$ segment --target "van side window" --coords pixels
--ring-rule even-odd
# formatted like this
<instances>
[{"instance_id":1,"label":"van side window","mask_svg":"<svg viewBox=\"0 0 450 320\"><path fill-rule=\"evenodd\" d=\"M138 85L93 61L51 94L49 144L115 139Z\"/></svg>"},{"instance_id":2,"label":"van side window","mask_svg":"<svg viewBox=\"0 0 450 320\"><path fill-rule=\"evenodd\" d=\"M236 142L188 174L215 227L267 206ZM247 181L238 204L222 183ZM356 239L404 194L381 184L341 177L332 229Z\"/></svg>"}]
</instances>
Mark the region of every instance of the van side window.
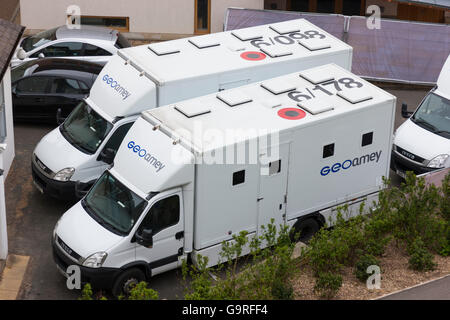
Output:
<instances>
[{"instance_id":1,"label":"van side window","mask_svg":"<svg viewBox=\"0 0 450 320\"><path fill-rule=\"evenodd\" d=\"M139 230L147 229L151 229L154 235L160 231L165 229L178 223L180 218L180 200L178 194L161 200L155 203L147 214L142 223Z\"/></svg>"},{"instance_id":2,"label":"van side window","mask_svg":"<svg viewBox=\"0 0 450 320\"><path fill-rule=\"evenodd\" d=\"M232 184L233 186L236 185L241 184L245 182L245 170L241 170L233 173L233 180Z\"/></svg>"},{"instance_id":3,"label":"van side window","mask_svg":"<svg viewBox=\"0 0 450 320\"><path fill-rule=\"evenodd\" d=\"M281 170L281 160L277 160L269 163L269 176L280 172Z\"/></svg>"},{"instance_id":4,"label":"van side window","mask_svg":"<svg viewBox=\"0 0 450 320\"><path fill-rule=\"evenodd\" d=\"M117 151L119 147L125 136L133 124L133 122L132 122L124 124L120 127L114 132L105 146L105 149L109 148L115 150L113 151Z\"/></svg>"},{"instance_id":5,"label":"van side window","mask_svg":"<svg viewBox=\"0 0 450 320\"><path fill-rule=\"evenodd\" d=\"M329 144L324 146L323 149L323 158L325 158L330 157L334 155L334 146L335 148L334 142L333 144Z\"/></svg>"},{"instance_id":6,"label":"van side window","mask_svg":"<svg viewBox=\"0 0 450 320\"><path fill-rule=\"evenodd\" d=\"M362 137L362 146L366 146L372 144L373 140L373 132L368 132L370 133L363 134Z\"/></svg>"}]
</instances>

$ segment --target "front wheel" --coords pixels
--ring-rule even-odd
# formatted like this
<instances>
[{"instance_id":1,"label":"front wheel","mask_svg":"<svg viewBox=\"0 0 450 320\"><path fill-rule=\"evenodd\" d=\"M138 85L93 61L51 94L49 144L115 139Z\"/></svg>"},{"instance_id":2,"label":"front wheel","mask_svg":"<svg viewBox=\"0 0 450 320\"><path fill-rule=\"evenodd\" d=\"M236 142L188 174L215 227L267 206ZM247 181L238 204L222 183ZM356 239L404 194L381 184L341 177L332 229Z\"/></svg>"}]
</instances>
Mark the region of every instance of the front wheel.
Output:
<instances>
[{"instance_id":1,"label":"front wheel","mask_svg":"<svg viewBox=\"0 0 450 320\"><path fill-rule=\"evenodd\" d=\"M295 224L294 229L294 240L299 241L306 243L308 243L314 235L320 228L320 226L317 220L313 218L308 218L306 219L301 221Z\"/></svg>"},{"instance_id":2,"label":"front wheel","mask_svg":"<svg viewBox=\"0 0 450 320\"><path fill-rule=\"evenodd\" d=\"M145 275L140 269L136 268L132 268L125 271L121 274L118 277L115 281L112 290L112 294L117 298L122 295L127 296L131 293L131 290L139 283L146 280Z\"/></svg>"}]
</instances>

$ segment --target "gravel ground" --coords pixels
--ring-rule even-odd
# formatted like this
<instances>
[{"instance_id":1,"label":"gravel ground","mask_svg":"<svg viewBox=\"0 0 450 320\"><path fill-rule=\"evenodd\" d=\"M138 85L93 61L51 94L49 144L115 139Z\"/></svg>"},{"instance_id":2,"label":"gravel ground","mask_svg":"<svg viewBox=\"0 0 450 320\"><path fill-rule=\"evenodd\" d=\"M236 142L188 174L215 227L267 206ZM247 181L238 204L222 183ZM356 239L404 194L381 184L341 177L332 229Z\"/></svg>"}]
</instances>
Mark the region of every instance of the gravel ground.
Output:
<instances>
[{"instance_id":1,"label":"gravel ground","mask_svg":"<svg viewBox=\"0 0 450 320\"><path fill-rule=\"evenodd\" d=\"M372 299L434 279L450 274L450 257L443 257L435 255L434 260L437 265L436 270L425 272L420 272L412 270L408 268L408 256L403 248L400 248L392 243L387 247L384 255L379 259L381 271L381 288L369 290L364 282L359 281L353 273L354 269L350 267L345 267L342 272L343 278L343 283L337 295L334 299L341 300L365 300ZM312 270L307 266L303 266L301 271L295 277L293 283L296 299L303 300L311 300L320 299L320 297L314 293L314 287L315 281Z\"/></svg>"}]
</instances>

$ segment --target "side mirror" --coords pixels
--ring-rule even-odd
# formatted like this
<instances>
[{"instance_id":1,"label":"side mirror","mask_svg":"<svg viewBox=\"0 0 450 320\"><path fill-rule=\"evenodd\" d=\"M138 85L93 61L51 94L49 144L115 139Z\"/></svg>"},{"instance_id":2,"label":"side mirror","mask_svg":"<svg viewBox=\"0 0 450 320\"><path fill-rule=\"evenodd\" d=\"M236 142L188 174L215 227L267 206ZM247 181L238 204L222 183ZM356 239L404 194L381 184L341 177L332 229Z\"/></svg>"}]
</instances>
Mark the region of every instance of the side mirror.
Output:
<instances>
[{"instance_id":1,"label":"side mirror","mask_svg":"<svg viewBox=\"0 0 450 320\"><path fill-rule=\"evenodd\" d=\"M153 245L153 233L152 229L145 229L140 232L139 231L135 234L136 240L137 243L145 247L152 247Z\"/></svg>"},{"instance_id":2,"label":"side mirror","mask_svg":"<svg viewBox=\"0 0 450 320\"><path fill-rule=\"evenodd\" d=\"M57 124L60 125L64 122L64 121L66 119L62 118L61 113L62 115L62 109L60 108L57 109L56 118Z\"/></svg>"},{"instance_id":3,"label":"side mirror","mask_svg":"<svg viewBox=\"0 0 450 320\"><path fill-rule=\"evenodd\" d=\"M109 148L104 148L99 155L97 160L105 162L107 164L112 164L114 160L116 153L113 149Z\"/></svg>"},{"instance_id":4,"label":"side mirror","mask_svg":"<svg viewBox=\"0 0 450 320\"><path fill-rule=\"evenodd\" d=\"M16 90L16 85L14 85L11 89L12 94L15 95L16 95L17 91Z\"/></svg>"},{"instance_id":5,"label":"side mirror","mask_svg":"<svg viewBox=\"0 0 450 320\"><path fill-rule=\"evenodd\" d=\"M409 118L412 114L413 112L408 111L407 109L407 105L406 103L402 103L401 112L403 118Z\"/></svg>"},{"instance_id":6,"label":"side mirror","mask_svg":"<svg viewBox=\"0 0 450 320\"><path fill-rule=\"evenodd\" d=\"M39 59L45 58L45 55L43 53L39 53L38 58L41 58Z\"/></svg>"},{"instance_id":7,"label":"side mirror","mask_svg":"<svg viewBox=\"0 0 450 320\"><path fill-rule=\"evenodd\" d=\"M22 48L20 48L17 53L17 58L21 60L25 60L23 59L27 58L27 54L25 50Z\"/></svg>"}]
</instances>

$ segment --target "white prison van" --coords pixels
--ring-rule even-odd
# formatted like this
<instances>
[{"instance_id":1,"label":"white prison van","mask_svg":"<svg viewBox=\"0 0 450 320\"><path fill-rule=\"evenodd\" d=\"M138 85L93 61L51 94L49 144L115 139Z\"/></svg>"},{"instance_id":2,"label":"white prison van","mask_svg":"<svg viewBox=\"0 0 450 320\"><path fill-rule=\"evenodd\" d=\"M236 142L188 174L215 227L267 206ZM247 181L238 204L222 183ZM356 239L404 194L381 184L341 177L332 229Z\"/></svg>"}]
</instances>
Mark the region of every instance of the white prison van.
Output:
<instances>
[{"instance_id":1,"label":"white prison van","mask_svg":"<svg viewBox=\"0 0 450 320\"><path fill-rule=\"evenodd\" d=\"M114 295L126 290L128 285L179 266L188 256L195 262L198 253L208 257L210 267L218 263L222 243L245 229L251 236L260 234L262 226L274 219L276 226L285 223L309 238L324 221L334 217L338 205L349 204L351 214L357 213L363 200L369 205L377 200L383 176L388 176L396 101L395 97L334 64L323 66L173 104L144 112L128 132L118 151L113 167L102 174L83 199L65 213L55 227L53 235L54 259L59 270L65 273L69 265L77 265L81 268L82 280L100 288L112 289Z\"/></svg>"},{"instance_id":2,"label":"white prison van","mask_svg":"<svg viewBox=\"0 0 450 320\"><path fill-rule=\"evenodd\" d=\"M123 137L142 111L163 105L231 88L328 63L335 63L350 71L352 59L352 48L343 42L303 19L298 19L279 23L159 43L120 50L102 70L89 95L70 115L60 126L45 136L37 145L32 156L32 170L34 183L40 191L58 198L73 198L75 181L79 181L85 184L83 189L88 189L112 161Z\"/></svg>"},{"instance_id":3,"label":"white prison van","mask_svg":"<svg viewBox=\"0 0 450 320\"><path fill-rule=\"evenodd\" d=\"M416 174L422 174L439 169L450 167L450 55L444 65L438 78L436 87L427 94L415 112L408 112L406 103L402 105L402 116L407 119L396 131L393 146L391 165L392 169L402 178L406 178L406 171L412 171Z\"/></svg>"}]
</instances>

